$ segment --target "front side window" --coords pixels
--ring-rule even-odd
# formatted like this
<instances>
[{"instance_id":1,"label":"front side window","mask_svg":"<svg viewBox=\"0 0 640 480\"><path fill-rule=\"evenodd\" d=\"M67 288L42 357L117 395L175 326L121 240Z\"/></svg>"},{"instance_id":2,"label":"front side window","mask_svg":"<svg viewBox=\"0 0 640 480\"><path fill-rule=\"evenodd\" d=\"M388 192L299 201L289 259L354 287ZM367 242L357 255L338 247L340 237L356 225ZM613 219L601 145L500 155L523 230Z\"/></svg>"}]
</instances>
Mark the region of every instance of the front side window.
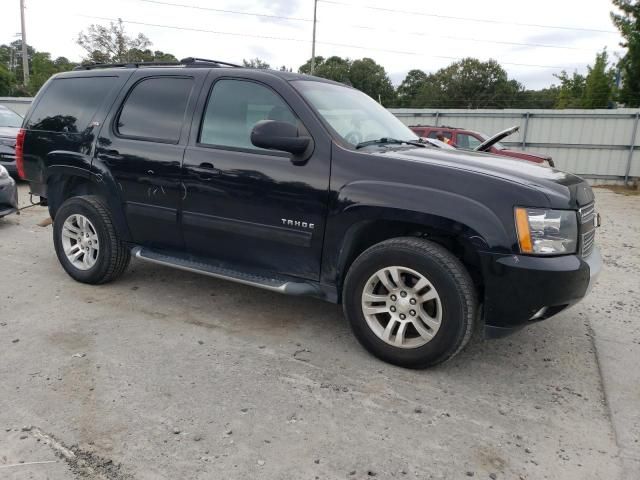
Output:
<instances>
[{"instance_id":1,"label":"front side window","mask_svg":"<svg viewBox=\"0 0 640 480\"><path fill-rule=\"evenodd\" d=\"M434 130L429 133L428 138L437 139L438 135L441 134L445 138L451 140L452 138L452 133L446 131L444 132L436 130Z\"/></svg>"},{"instance_id":2,"label":"front side window","mask_svg":"<svg viewBox=\"0 0 640 480\"><path fill-rule=\"evenodd\" d=\"M215 82L209 97L202 123L199 140L201 144L249 149L260 149L252 144L250 138L251 132L256 123L262 120L273 120L291 123L299 126L298 120L283 99L269 88L260 84L250 81L230 79L223 79Z\"/></svg>"},{"instance_id":3,"label":"front side window","mask_svg":"<svg viewBox=\"0 0 640 480\"><path fill-rule=\"evenodd\" d=\"M116 129L118 134L122 136L172 143L178 142L183 124L187 105L193 84L193 79L176 77L151 77L136 84L131 91L125 101L117 120Z\"/></svg>"},{"instance_id":4,"label":"front side window","mask_svg":"<svg viewBox=\"0 0 640 480\"><path fill-rule=\"evenodd\" d=\"M482 142L482 141L474 136L468 134L462 133L457 133L457 139L456 144L459 148L468 149L472 150L479 146Z\"/></svg>"},{"instance_id":5,"label":"front side window","mask_svg":"<svg viewBox=\"0 0 640 480\"><path fill-rule=\"evenodd\" d=\"M43 93L43 97L36 105L29 119L27 129L66 133L80 133L88 127L91 119L98 109L100 105L116 83L117 77L102 76L96 77L81 77L59 78L53 80Z\"/></svg>"},{"instance_id":6,"label":"front side window","mask_svg":"<svg viewBox=\"0 0 640 480\"><path fill-rule=\"evenodd\" d=\"M420 140L414 133L391 113L370 97L356 89L324 82L305 80L299 80L291 82L295 87L315 109L336 133L345 141L355 147L360 143L385 138L389 138L404 141L416 141Z\"/></svg>"}]
</instances>

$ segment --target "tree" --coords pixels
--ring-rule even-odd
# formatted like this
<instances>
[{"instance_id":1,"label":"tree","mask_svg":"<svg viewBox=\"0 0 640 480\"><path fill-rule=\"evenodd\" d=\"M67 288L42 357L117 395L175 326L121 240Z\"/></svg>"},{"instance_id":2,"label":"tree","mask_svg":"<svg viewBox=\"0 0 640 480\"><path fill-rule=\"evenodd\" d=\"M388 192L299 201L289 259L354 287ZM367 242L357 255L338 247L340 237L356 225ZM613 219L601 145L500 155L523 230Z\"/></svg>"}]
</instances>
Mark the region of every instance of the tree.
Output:
<instances>
[{"instance_id":1,"label":"tree","mask_svg":"<svg viewBox=\"0 0 640 480\"><path fill-rule=\"evenodd\" d=\"M65 57L59 57L52 61L48 52L36 52L32 55L31 62L31 75L28 90L31 95L35 95L43 84L53 75L60 72L68 71L74 68L77 64L71 62Z\"/></svg>"},{"instance_id":2,"label":"tree","mask_svg":"<svg viewBox=\"0 0 640 480\"><path fill-rule=\"evenodd\" d=\"M13 73L8 70L5 66L0 64L0 96L9 96L13 94L13 89L16 82Z\"/></svg>"},{"instance_id":3,"label":"tree","mask_svg":"<svg viewBox=\"0 0 640 480\"><path fill-rule=\"evenodd\" d=\"M178 60L174 55L157 50L153 51L149 49L142 50L137 48L130 49L128 54L130 59L129 61L144 62L166 62L171 63L178 62Z\"/></svg>"},{"instance_id":4,"label":"tree","mask_svg":"<svg viewBox=\"0 0 640 480\"><path fill-rule=\"evenodd\" d=\"M245 67L259 69L271 69L271 68L270 64L256 57L256 58L248 60L244 59L243 60L243 66Z\"/></svg>"},{"instance_id":5,"label":"tree","mask_svg":"<svg viewBox=\"0 0 640 480\"><path fill-rule=\"evenodd\" d=\"M369 58L365 58L353 61L347 58L333 56L326 59L321 56L315 57L315 66L314 75L320 77L325 78L346 84L354 87L364 92L376 100L382 99L383 104L389 104L395 98L395 94L393 86L386 73L384 67L378 64L373 60ZM309 60L298 69L299 73L310 74L311 59Z\"/></svg>"},{"instance_id":6,"label":"tree","mask_svg":"<svg viewBox=\"0 0 640 480\"><path fill-rule=\"evenodd\" d=\"M379 65L373 60L369 58L362 59L353 61L350 66L348 77L352 86L360 90L381 103L388 106L395 100L395 93L394 88L383 66Z\"/></svg>"},{"instance_id":7,"label":"tree","mask_svg":"<svg viewBox=\"0 0 640 480\"><path fill-rule=\"evenodd\" d=\"M511 108L550 109L553 109L558 101L559 89L555 84L550 87L539 90L525 90L520 92L517 96L514 104L510 105Z\"/></svg>"},{"instance_id":8,"label":"tree","mask_svg":"<svg viewBox=\"0 0 640 480\"><path fill-rule=\"evenodd\" d=\"M142 52L150 46L151 42L144 34L140 33L134 38L127 35L122 20L118 19L116 23L110 22L109 26L105 26L94 24L90 25L86 33L82 31L78 34L77 43L88 53L84 60L93 63L122 63L140 61L144 61L141 56L140 52Z\"/></svg>"},{"instance_id":9,"label":"tree","mask_svg":"<svg viewBox=\"0 0 640 480\"><path fill-rule=\"evenodd\" d=\"M403 101L412 106L450 108L507 108L515 103L524 88L517 81L509 79L505 70L493 59L485 62L472 58L465 58L424 77L414 74L405 87L411 86L411 91L415 93L413 98L405 96Z\"/></svg>"},{"instance_id":10,"label":"tree","mask_svg":"<svg viewBox=\"0 0 640 480\"><path fill-rule=\"evenodd\" d=\"M415 106L414 103L418 96L420 91L425 85L428 79L428 75L422 70L415 69L408 72L405 78L397 89L397 94L398 106L407 107Z\"/></svg>"},{"instance_id":11,"label":"tree","mask_svg":"<svg viewBox=\"0 0 640 480\"><path fill-rule=\"evenodd\" d=\"M553 74L560 82L559 91L555 108L563 109L568 108L581 108L583 105L583 100L586 84L586 80L585 76L574 72L570 77L564 69L560 74Z\"/></svg>"},{"instance_id":12,"label":"tree","mask_svg":"<svg viewBox=\"0 0 640 480\"><path fill-rule=\"evenodd\" d=\"M620 13L611 12L611 17L614 24L620 32L624 40L620 45L624 48L626 48L626 52L620 60L618 64L622 75L622 86L619 93L619 100L628 107L636 107L640 106L640 3L636 0L612 0L614 5L619 9Z\"/></svg>"},{"instance_id":13,"label":"tree","mask_svg":"<svg viewBox=\"0 0 640 480\"><path fill-rule=\"evenodd\" d=\"M605 48L601 53L596 55L596 59L594 65L588 67L588 73L585 80L584 96L582 103L583 108L606 108L611 107L615 85L615 73L608 65L608 56Z\"/></svg>"}]
</instances>

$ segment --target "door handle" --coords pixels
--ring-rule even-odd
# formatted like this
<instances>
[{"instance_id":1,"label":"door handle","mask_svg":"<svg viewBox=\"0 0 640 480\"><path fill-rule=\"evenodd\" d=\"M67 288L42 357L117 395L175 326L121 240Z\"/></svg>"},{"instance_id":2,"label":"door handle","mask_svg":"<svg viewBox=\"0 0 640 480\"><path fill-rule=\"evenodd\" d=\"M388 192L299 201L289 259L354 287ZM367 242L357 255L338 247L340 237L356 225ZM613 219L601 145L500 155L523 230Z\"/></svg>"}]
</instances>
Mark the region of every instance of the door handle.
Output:
<instances>
[{"instance_id":1,"label":"door handle","mask_svg":"<svg viewBox=\"0 0 640 480\"><path fill-rule=\"evenodd\" d=\"M201 162L197 168L205 171L197 173L197 177L202 180L211 180L214 175L218 175L220 172L220 170L216 169L212 163L208 162Z\"/></svg>"}]
</instances>

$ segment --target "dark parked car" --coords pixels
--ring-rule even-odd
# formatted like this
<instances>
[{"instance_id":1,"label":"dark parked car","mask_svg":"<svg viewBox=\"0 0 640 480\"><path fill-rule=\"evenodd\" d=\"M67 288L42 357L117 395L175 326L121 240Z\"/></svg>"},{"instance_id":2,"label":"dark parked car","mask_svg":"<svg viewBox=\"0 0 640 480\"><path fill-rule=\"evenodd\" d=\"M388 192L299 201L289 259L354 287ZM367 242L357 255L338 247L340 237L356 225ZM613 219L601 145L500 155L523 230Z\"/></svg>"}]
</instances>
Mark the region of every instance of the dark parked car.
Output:
<instances>
[{"instance_id":1,"label":"dark parked car","mask_svg":"<svg viewBox=\"0 0 640 480\"><path fill-rule=\"evenodd\" d=\"M520 159L548 166L555 167L554 163L551 157L547 155L542 155L515 149L508 148L499 142L504 138L519 130L519 127L512 127L493 135L489 135L457 127L443 126L429 126L418 125L408 127L420 137L436 139L440 134L457 148L491 153L500 156Z\"/></svg>"},{"instance_id":2,"label":"dark parked car","mask_svg":"<svg viewBox=\"0 0 640 480\"><path fill-rule=\"evenodd\" d=\"M18 208L17 197L17 190L15 181L9 174L7 170L4 166L0 165L0 218L15 212Z\"/></svg>"},{"instance_id":3,"label":"dark parked car","mask_svg":"<svg viewBox=\"0 0 640 480\"><path fill-rule=\"evenodd\" d=\"M22 124L23 119L21 116L4 106L0 104L0 164L8 170L11 175L17 176L15 157L15 152L16 138L19 130Z\"/></svg>"},{"instance_id":4,"label":"dark parked car","mask_svg":"<svg viewBox=\"0 0 640 480\"><path fill-rule=\"evenodd\" d=\"M554 315L584 298L602 262L594 241L597 218L591 186L577 176L530 163L505 159L498 163L492 155L429 147L378 103L357 90L327 80L299 74L236 67L217 61L187 59L170 67L135 64L90 67L56 75L37 93L18 138L18 170L47 205L54 221L53 241L61 266L77 281L98 285L113 280L126 270L130 257L293 295L308 295L341 304L357 338L372 353L389 362L408 367L426 367L449 359L467 343L476 322L485 322L488 335L501 335Z\"/></svg>"}]
</instances>

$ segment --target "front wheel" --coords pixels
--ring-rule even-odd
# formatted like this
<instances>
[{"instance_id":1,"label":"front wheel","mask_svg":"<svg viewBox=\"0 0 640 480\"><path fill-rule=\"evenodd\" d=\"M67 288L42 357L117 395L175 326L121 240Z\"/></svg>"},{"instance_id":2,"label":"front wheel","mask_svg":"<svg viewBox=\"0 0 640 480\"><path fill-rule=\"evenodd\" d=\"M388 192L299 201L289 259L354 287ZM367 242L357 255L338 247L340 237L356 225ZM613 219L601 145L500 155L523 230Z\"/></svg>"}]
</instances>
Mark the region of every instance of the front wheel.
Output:
<instances>
[{"instance_id":1,"label":"front wheel","mask_svg":"<svg viewBox=\"0 0 640 480\"><path fill-rule=\"evenodd\" d=\"M359 256L350 268L346 278L343 293L343 308L356 337L364 347L376 356L390 363L409 368L425 368L445 361L460 351L468 341L472 333L477 301L474 285L466 269L456 257L439 245L423 239L407 237L393 239L374 245Z\"/></svg>"},{"instance_id":2,"label":"front wheel","mask_svg":"<svg viewBox=\"0 0 640 480\"><path fill-rule=\"evenodd\" d=\"M100 284L108 282L120 276L126 268L130 260L130 251L119 238L113 223L111 214L100 198L95 196L80 196L68 199L60 207L55 216L53 227L54 244L57 256L64 269L71 277L80 282L92 284Z\"/></svg>"}]
</instances>

